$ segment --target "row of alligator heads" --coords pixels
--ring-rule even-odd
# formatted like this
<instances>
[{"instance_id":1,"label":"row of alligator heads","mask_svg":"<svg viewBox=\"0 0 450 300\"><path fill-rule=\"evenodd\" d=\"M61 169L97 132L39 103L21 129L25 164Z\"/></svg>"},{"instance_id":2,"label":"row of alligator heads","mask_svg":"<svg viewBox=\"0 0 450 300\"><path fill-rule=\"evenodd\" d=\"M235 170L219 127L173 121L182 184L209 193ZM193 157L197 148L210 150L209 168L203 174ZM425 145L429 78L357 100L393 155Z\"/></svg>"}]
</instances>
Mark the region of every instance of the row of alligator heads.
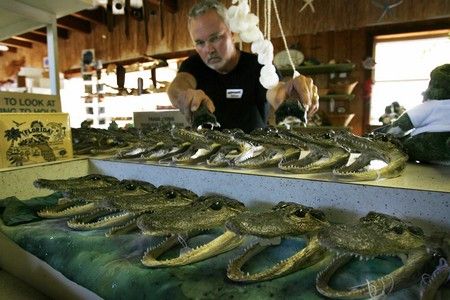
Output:
<instances>
[{"instance_id":1,"label":"row of alligator heads","mask_svg":"<svg viewBox=\"0 0 450 300\"><path fill-rule=\"evenodd\" d=\"M391 137L381 134L369 137L361 137L344 130L337 132L308 133L298 129L287 129L283 127L270 127L258 129L248 134L240 130L219 130L201 129L196 130L177 127L173 128L159 128L148 130L111 130L88 128L72 129L75 154L87 154L108 153L119 159L159 162L163 164L203 164L210 167L228 167L257 169L274 167L287 172L303 174L318 173L332 173L337 179L358 181L397 177L401 174L406 165L408 157L399 144ZM380 167L374 167L370 163L375 160L383 161Z\"/></svg>"},{"instance_id":2,"label":"row of alligator heads","mask_svg":"<svg viewBox=\"0 0 450 300\"><path fill-rule=\"evenodd\" d=\"M190 190L164 185L157 187L148 182L133 180L120 180L110 176L91 174L83 177L54 180L40 178L35 181L34 186L64 193L64 197L57 205L39 211L38 215L44 218L69 218L67 225L76 230L108 229L106 236L126 233L137 230L147 235L168 237L160 244L147 250L141 261L146 266L154 268L187 265L210 258L237 247L249 236L258 238L228 265L227 275L230 280L245 283L269 280L295 272L322 261L326 256L334 255L332 263L317 275L316 288L324 296L343 299L363 298L386 293L414 284L425 270L436 265L437 258L441 258L441 263L423 288L422 299L433 299L440 285L445 283L449 275L449 268L445 260L449 252L450 239L447 234L425 235L421 229L395 217L371 211L355 224L331 224L322 211L296 203L282 201L266 211L254 211L247 209L242 202L220 195L197 195ZM386 275L360 286L341 290L331 287L329 282L335 272L355 257L365 260L387 255L401 256L405 258L403 266ZM290 237L306 238L306 246L288 258L254 273L243 272L244 265L254 256L269 247L279 244L281 240ZM223 233L208 243L191 249L186 245L175 258L159 259L165 252L191 237L214 228L224 228Z\"/></svg>"}]
</instances>

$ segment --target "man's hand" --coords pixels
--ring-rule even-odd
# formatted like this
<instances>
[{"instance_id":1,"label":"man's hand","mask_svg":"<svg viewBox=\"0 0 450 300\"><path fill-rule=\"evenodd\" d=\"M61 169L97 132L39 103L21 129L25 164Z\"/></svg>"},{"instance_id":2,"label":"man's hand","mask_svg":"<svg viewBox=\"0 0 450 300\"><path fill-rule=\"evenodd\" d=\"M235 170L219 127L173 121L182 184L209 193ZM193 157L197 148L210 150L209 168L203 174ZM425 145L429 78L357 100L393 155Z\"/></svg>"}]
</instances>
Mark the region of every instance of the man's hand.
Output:
<instances>
[{"instance_id":1,"label":"man's hand","mask_svg":"<svg viewBox=\"0 0 450 300\"><path fill-rule=\"evenodd\" d=\"M316 85L314 85L313 81L310 77L306 77L301 75L295 78L294 78L286 84L287 97L294 97L298 98L308 113L308 115L312 115L318 110L319 106L319 100L318 89Z\"/></svg>"},{"instance_id":2,"label":"man's hand","mask_svg":"<svg viewBox=\"0 0 450 300\"><path fill-rule=\"evenodd\" d=\"M212 101L202 90L194 89L188 89L182 93L181 94L181 101L182 105L180 105L180 111L181 109L183 113L190 113L197 110L203 102L205 104L208 110L212 113L215 111L215 107ZM183 109L181 106L184 106Z\"/></svg>"},{"instance_id":3,"label":"man's hand","mask_svg":"<svg viewBox=\"0 0 450 300\"><path fill-rule=\"evenodd\" d=\"M267 92L267 99L276 111L283 101L284 101L288 98L295 98L299 99L302 104L309 115L313 115L317 111L319 107L319 96L317 92L318 90L317 86L315 86L311 78L301 75L295 78L294 78L287 82L280 82L276 87L272 89Z\"/></svg>"},{"instance_id":4,"label":"man's hand","mask_svg":"<svg viewBox=\"0 0 450 300\"><path fill-rule=\"evenodd\" d=\"M205 104L208 110L212 113L216 110L211 99L201 90L195 88L197 84L194 77L190 74L185 72L179 72L170 85L167 92L171 102L175 107L179 108L189 121L191 116L192 111L196 111L202 103L206 103Z\"/></svg>"}]
</instances>

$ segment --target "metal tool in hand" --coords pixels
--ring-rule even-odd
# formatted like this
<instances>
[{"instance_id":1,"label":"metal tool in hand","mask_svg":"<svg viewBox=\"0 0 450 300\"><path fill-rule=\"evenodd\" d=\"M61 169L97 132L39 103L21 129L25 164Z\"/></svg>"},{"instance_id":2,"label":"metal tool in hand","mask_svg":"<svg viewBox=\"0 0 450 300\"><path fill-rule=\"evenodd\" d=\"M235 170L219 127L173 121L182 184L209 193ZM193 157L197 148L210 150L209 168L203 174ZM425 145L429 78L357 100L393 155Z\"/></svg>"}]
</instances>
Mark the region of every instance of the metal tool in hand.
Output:
<instances>
[{"instance_id":1,"label":"metal tool in hand","mask_svg":"<svg viewBox=\"0 0 450 300\"><path fill-rule=\"evenodd\" d=\"M213 130L214 128L218 128L222 125L219 124L215 115L209 111L205 103L202 103L198 109L196 111L192 112L191 121L192 128L198 129L207 128Z\"/></svg>"},{"instance_id":2,"label":"metal tool in hand","mask_svg":"<svg viewBox=\"0 0 450 300\"><path fill-rule=\"evenodd\" d=\"M289 98L285 100L275 112L276 122L277 125L283 126L289 129L293 127L300 127L298 126L306 127L307 121L307 108L305 108L297 98Z\"/></svg>"}]
</instances>

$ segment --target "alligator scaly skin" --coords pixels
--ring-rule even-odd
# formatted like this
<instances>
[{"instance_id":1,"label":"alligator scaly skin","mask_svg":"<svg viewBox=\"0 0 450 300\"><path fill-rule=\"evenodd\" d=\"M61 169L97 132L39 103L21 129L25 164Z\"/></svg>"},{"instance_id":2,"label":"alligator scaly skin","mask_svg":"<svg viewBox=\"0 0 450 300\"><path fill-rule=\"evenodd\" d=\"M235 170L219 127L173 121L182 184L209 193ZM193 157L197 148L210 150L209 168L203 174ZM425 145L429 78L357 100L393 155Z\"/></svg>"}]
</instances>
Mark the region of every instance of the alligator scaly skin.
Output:
<instances>
[{"instance_id":1,"label":"alligator scaly skin","mask_svg":"<svg viewBox=\"0 0 450 300\"><path fill-rule=\"evenodd\" d=\"M88 189L65 192L66 197L87 202L93 209L88 213L82 213L78 214L69 220L67 224L70 228L78 230L91 230L109 227L128 221L136 216L132 213L128 212L109 205L109 201L116 199L129 199L135 197L144 197L153 193L157 189L154 185L148 182L136 180L132 180L124 179L115 186L95 189Z\"/></svg>"},{"instance_id":2,"label":"alligator scaly skin","mask_svg":"<svg viewBox=\"0 0 450 300\"><path fill-rule=\"evenodd\" d=\"M115 195L106 195L95 200L95 207L104 210L111 212L111 215L97 219L89 215L85 216L79 216L68 221L68 226L74 229L81 230L90 230L104 228L112 228L105 234L109 236L121 231L122 227L126 225L129 230L136 228L135 224L137 217L145 213L148 213L164 209L168 209L188 205L198 197L196 194L189 190L172 186L163 185L156 188L152 185L143 181L140 185L136 183L134 189L126 189L120 193L119 192Z\"/></svg>"},{"instance_id":3,"label":"alligator scaly skin","mask_svg":"<svg viewBox=\"0 0 450 300\"><path fill-rule=\"evenodd\" d=\"M197 132L197 131L175 128L171 131L173 136L182 140L189 143L190 147L186 151L172 157L172 159L175 163L182 164L194 164L205 161L220 149L221 145L207 138L201 131Z\"/></svg>"},{"instance_id":4,"label":"alligator scaly skin","mask_svg":"<svg viewBox=\"0 0 450 300\"><path fill-rule=\"evenodd\" d=\"M233 165L240 168L250 168L254 169L272 167L276 167L280 161L284 158L297 155L299 152L296 147L291 142L284 139L279 134L277 129L272 127L267 127L254 130L249 134L240 133L240 138L248 141L254 147L245 153L237 157L233 161Z\"/></svg>"},{"instance_id":5,"label":"alligator scaly skin","mask_svg":"<svg viewBox=\"0 0 450 300\"><path fill-rule=\"evenodd\" d=\"M419 278L424 266L431 260L431 256L425 249L425 237L421 229L395 217L379 213L370 212L355 225L337 225L328 227L319 231L318 238L320 245L332 252L338 253L332 263L319 273L316 280L316 288L322 295L335 299L349 299L366 298L391 292L414 283ZM369 259L385 255L406 255L407 259L401 267L386 275L374 280L369 281L365 284L347 289L340 289L332 288L328 283L335 272L354 258Z\"/></svg>"},{"instance_id":6,"label":"alligator scaly skin","mask_svg":"<svg viewBox=\"0 0 450 300\"><path fill-rule=\"evenodd\" d=\"M384 178L391 178L399 176L403 171L408 160L408 156L394 140L385 135L377 135L371 138L360 137L348 132L342 132L335 135L335 140L344 147L348 148L353 153L360 153L360 156L356 158L354 162L350 164L333 170L334 176L339 179L350 180L376 180ZM374 160L382 160L386 165L380 168L369 168L369 163Z\"/></svg>"},{"instance_id":7,"label":"alligator scaly skin","mask_svg":"<svg viewBox=\"0 0 450 300\"><path fill-rule=\"evenodd\" d=\"M48 179L40 178L34 181L34 186L43 189L49 189L58 192L63 192L63 194L72 191L76 191L89 190L99 188L108 188L117 185L120 181L115 177L98 174L91 174L84 176L65 179ZM47 218L58 218L76 215L80 213L84 213L92 210L93 206L88 201L72 199L66 196L66 198L58 204L44 209L37 213L40 217Z\"/></svg>"},{"instance_id":8,"label":"alligator scaly skin","mask_svg":"<svg viewBox=\"0 0 450 300\"><path fill-rule=\"evenodd\" d=\"M339 145L330 138L328 133L320 135L319 134L313 135L294 130L285 130L281 133L285 139L288 139L297 144L298 148L309 151L307 155L303 157L286 157L282 159L278 165L278 168L282 170L294 173L312 173L327 172L334 168L336 168L346 164L351 154L344 148Z\"/></svg>"},{"instance_id":9,"label":"alligator scaly skin","mask_svg":"<svg viewBox=\"0 0 450 300\"><path fill-rule=\"evenodd\" d=\"M226 220L233 216L241 213L245 210L245 206L239 201L218 195L203 196L193 202L191 206L180 208L176 208L169 211L162 211L149 215L144 215L138 218L137 225L144 234L155 235L172 235L167 240L153 248L147 250L142 259L142 263L149 267L167 267L185 265L197 262L217 255L230 250L240 245L243 239L231 232L227 231L213 240L194 249L190 249L178 257L164 260L158 260L158 257L171 248L176 245L178 237L185 234L194 235L201 231L223 226Z\"/></svg>"},{"instance_id":10,"label":"alligator scaly skin","mask_svg":"<svg viewBox=\"0 0 450 300\"><path fill-rule=\"evenodd\" d=\"M245 212L227 221L226 228L239 235L253 235L262 239L248 248L238 257L234 259L229 263L227 271L227 277L231 280L241 282L253 282L269 280L289 274L314 264L322 260L325 254L325 250L319 246L316 236L317 230L330 225L325 219L325 215L320 211L300 204L289 202L280 202L269 211L259 212ZM307 236L309 241L307 246L290 257L279 262L261 271L252 274L242 271L243 265L254 256L267 248L274 239L278 239L290 236L303 236Z\"/></svg>"}]
</instances>

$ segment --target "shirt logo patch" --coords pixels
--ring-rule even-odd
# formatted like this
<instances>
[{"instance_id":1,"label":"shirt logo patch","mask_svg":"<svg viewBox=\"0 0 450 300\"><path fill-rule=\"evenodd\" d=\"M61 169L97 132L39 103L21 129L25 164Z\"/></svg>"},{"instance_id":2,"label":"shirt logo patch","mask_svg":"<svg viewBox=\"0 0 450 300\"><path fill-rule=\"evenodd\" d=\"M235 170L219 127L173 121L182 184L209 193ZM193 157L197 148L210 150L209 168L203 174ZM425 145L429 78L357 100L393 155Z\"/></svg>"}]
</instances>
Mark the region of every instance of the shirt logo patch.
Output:
<instances>
[{"instance_id":1,"label":"shirt logo patch","mask_svg":"<svg viewBox=\"0 0 450 300\"><path fill-rule=\"evenodd\" d=\"M227 89L226 92L226 98L229 99L238 99L242 98L243 93L243 89Z\"/></svg>"}]
</instances>

